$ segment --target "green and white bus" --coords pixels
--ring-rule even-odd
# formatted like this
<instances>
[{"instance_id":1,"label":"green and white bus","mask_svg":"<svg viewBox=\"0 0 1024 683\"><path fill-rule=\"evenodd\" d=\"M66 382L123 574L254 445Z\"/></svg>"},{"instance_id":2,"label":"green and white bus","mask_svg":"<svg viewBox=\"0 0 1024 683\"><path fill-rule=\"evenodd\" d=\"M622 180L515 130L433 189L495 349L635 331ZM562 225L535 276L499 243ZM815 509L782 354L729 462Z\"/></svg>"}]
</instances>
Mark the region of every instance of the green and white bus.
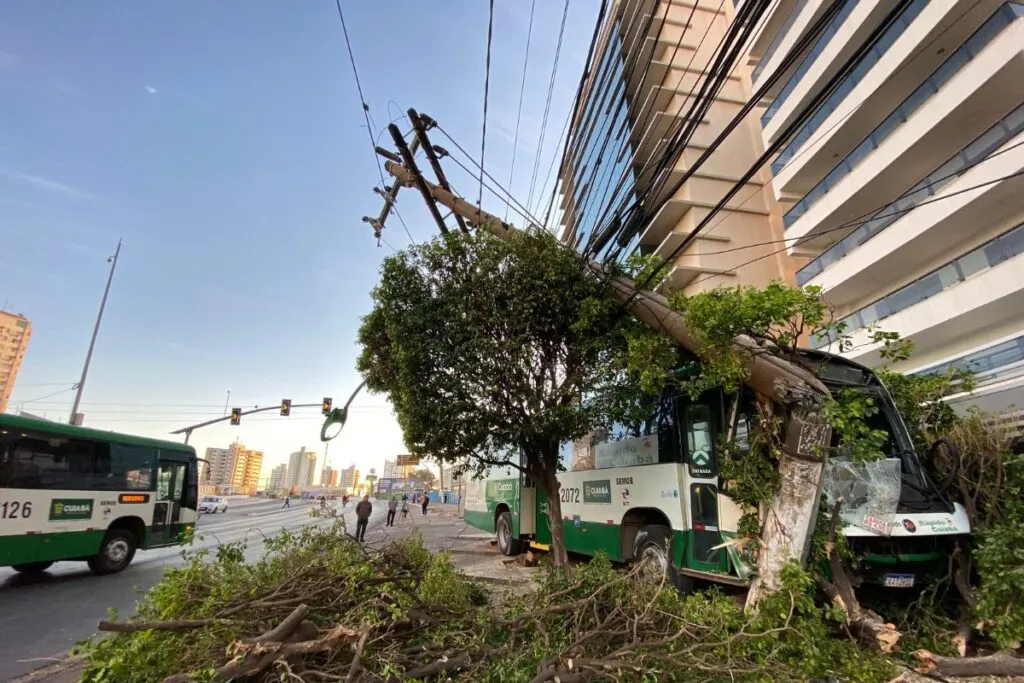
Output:
<instances>
[{"instance_id":1,"label":"green and white bus","mask_svg":"<svg viewBox=\"0 0 1024 683\"><path fill-rule=\"evenodd\" d=\"M730 438L741 451L757 415L754 398L746 388L737 396L717 389L694 400L677 392L667 392L645 425L612 428L604 438L563 446L563 463L574 448L589 448L590 466L559 474L562 521L568 551L589 556L602 550L612 561L627 562L640 558L656 560L680 589L689 590L695 580L746 586L752 575L752 561L729 540L736 537L742 509L728 496L729 482L719 478L720 443ZM966 509L945 499L923 469L907 429L887 390L872 370L832 354L805 351L806 360L820 365L819 376L831 390L850 388L874 397L879 409L871 428L885 430L889 437L885 449L889 457L877 463L856 464L836 453L827 470L825 496L844 499L842 518L845 534L856 559L853 573L866 582L892 587L912 587L946 566L956 540L971 532ZM464 520L473 527L496 534L500 550L507 555L518 554L525 545L546 550L552 541L543 492L512 467L492 467L482 479L467 483Z\"/></svg>"},{"instance_id":2,"label":"green and white bus","mask_svg":"<svg viewBox=\"0 0 1024 683\"><path fill-rule=\"evenodd\" d=\"M24 573L41 573L58 561L85 561L97 575L121 571L131 563L137 550L175 545L188 538L197 520L198 460L194 448L183 444L96 430L0 413L0 564Z\"/></svg>"}]
</instances>

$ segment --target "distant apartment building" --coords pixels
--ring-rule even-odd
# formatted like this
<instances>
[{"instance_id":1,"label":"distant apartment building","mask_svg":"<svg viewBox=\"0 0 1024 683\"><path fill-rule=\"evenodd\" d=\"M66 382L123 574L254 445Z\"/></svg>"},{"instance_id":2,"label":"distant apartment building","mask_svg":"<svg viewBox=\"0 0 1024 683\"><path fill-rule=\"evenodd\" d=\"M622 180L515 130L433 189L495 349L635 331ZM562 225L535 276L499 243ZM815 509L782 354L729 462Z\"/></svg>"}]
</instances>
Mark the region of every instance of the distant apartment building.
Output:
<instances>
[{"instance_id":1,"label":"distant apartment building","mask_svg":"<svg viewBox=\"0 0 1024 683\"><path fill-rule=\"evenodd\" d=\"M785 205L784 232L789 253L808 259L795 275L799 285L818 285L853 334L853 348L843 355L873 367L881 364L880 345L871 343L869 327L896 332L914 341L915 354L897 369L914 374L938 373L952 366L976 372L980 382L974 394L952 399L959 408L975 405L991 413L1024 406L1024 180L1024 16L1024 2L912 0L883 32L875 45L840 82L772 162L774 196ZM760 116L765 143L773 142L882 21L895 3L847 1L771 94ZM754 87L759 87L831 3L783 0L774 4L750 51ZM814 347L829 348L830 339L815 339Z\"/></svg>"},{"instance_id":2,"label":"distant apartment building","mask_svg":"<svg viewBox=\"0 0 1024 683\"><path fill-rule=\"evenodd\" d=\"M328 488L337 488L339 484L340 471L325 465L323 468L320 479L320 486Z\"/></svg>"},{"instance_id":3,"label":"distant apartment building","mask_svg":"<svg viewBox=\"0 0 1024 683\"><path fill-rule=\"evenodd\" d=\"M384 463L383 470L382 478L387 479L396 478L396 461L393 459L385 459Z\"/></svg>"},{"instance_id":4,"label":"distant apartment building","mask_svg":"<svg viewBox=\"0 0 1024 683\"><path fill-rule=\"evenodd\" d=\"M314 479L317 460L317 454L302 447L300 451L294 452L290 455L288 466L288 487L310 487L314 485Z\"/></svg>"},{"instance_id":5,"label":"distant apartment building","mask_svg":"<svg viewBox=\"0 0 1024 683\"><path fill-rule=\"evenodd\" d=\"M339 487L348 493L352 494L356 493L360 485L361 481L360 477L361 473L353 464L351 466L340 471L340 476Z\"/></svg>"},{"instance_id":6,"label":"distant apartment building","mask_svg":"<svg viewBox=\"0 0 1024 683\"><path fill-rule=\"evenodd\" d=\"M773 279L793 283L794 259L771 243L782 238L781 208L768 188L771 179L769 169L759 170L717 214L713 210L764 151L756 115L746 117L701 165L694 164L731 122L751 96L750 76L742 68L730 74L702 117L695 119L691 112L696 93L708 76L705 71L732 20L732 5L714 0L651 2L644 0L617 0L610 5L587 76L559 178L561 238L576 249L598 260L619 259L636 252L668 261L668 272L661 289L694 293L718 286L765 285ZM692 123L689 135L673 142L674 135Z\"/></svg>"},{"instance_id":7,"label":"distant apartment building","mask_svg":"<svg viewBox=\"0 0 1024 683\"><path fill-rule=\"evenodd\" d=\"M229 449L223 448L208 447L205 452L205 460L207 461L204 472L205 474L203 484L215 486L224 486L230 483L231 474L234 470L234 466L230 459Z\"/></svg>"},{"instance_id":8,"label":"distant apartment building","mask_svg":"<svg viewBox=\"0 0 1024 683\"><path fill-rule=\"evenodd\" d=\"M262 466L263 452L248 449L242 444L236 441L227 448L207 448L205 454L208 465L209 477L204 476L203 485L216 487L220 493L254 494L258 489L259 477Z\"/></svg>"},{"instance_id":9,"label":"distant apartment building","mask_svg":"<svg viewBox=\"0 0 1024 683\"><path fill-rule=\"evenodd\" d=\"M263 452L247 449L241 444L237 442L229 448L234 465L234 469L231 484L234 488L234 492L252 495L259 489L259 478L262 467Z\"/></svg>"},{"instance_id":10,"label":"distant apartment building","mask_svg":"<svg viewBox=\"0 0 1024 683\"><path fill-rule=\"evenodd\" d=\"M22 315L0 310L0 412L5 412L16 381L17 375L22 364L32 331L32 327L30 321Z\"/></svg>"},{"instance_id":11,"label":"distant apartment building","mask_svg":"<svg viewBox=\"0 0 1024 683\"><path fill-rule=\"evenodd\" d=\"M272 469L269 478L267 489L268 492L273 492L277 493L285 491L288 487L288 463L282 463Z\"/></svg>"}]
</instances>

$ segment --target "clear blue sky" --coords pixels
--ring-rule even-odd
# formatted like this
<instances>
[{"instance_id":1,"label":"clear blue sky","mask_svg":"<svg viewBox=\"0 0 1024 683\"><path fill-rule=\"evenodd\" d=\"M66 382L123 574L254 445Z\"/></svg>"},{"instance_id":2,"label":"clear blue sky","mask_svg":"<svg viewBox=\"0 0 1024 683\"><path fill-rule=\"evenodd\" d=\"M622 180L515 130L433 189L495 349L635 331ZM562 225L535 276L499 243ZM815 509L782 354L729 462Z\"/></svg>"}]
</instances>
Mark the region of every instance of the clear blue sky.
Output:
<instances>
[{"instance_id":1,"label":"clear blue sky","mask_svg":"<svg viewBox=\"0 0 1024 683\"><path fill-rule=\"evenodd\" d=\"M331 396L340 403L357 384L355 335L388 247L378 247L360 216L377 213L382 203L371 187L380 183L333 0L260 0L66 3L60 0L36 0L0 5L0 306L27 315L35 329L10 407L66 419L108 270L107 259L121 236L125 240L83 401L87 426L160 436L175 428L221 415L228 389L234 406L268 405L286 397L299 404ZM436 118L475 158L479 155L487 16L486 0L398 0L386 3L350 0L342 3L362 83L378 131L412 105ZM486 166L495 177L507 183L531 1L497 0L495 11ZM554 0L538 0L512 192L527 197L563 4ZM266 452L264 473L303 445L319 451L319 411L297 411L290 417L252 417L237 428L217 426L192 435L197 449L226 445L236 438ZM382 395L357 398L351 422L329 452L332 465L374 467L403 450L402 436ZM599 1L573 0L570 10L540 171L545 173L580 77ZM415 240L437 233L417 194L406 190L398 205ZM475 199L477 185L449 161L445 164L459 192ZM386 242L401 250L410 240L394 218L386 228ZM485 208L504 214L502 203L485 194ZM451 147L438 132L434 142Z\"/></svg>"}]
</instances>

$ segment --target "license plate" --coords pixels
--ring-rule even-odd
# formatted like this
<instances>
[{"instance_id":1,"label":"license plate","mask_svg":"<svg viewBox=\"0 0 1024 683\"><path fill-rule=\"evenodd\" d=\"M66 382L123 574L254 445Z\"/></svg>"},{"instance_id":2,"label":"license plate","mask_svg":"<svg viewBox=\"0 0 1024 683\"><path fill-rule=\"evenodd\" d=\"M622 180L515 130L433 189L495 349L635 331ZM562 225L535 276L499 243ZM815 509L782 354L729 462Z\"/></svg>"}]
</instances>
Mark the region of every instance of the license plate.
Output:
<instances>
[{"instance_id":1,"label":"license plate","mask_svg":"<svg viewBox=\"0 0 1024 683\"><path fill-rule=\"evenodd\" d=\"M902 588L914 587L915 576L911 574L888 574L883 577L883 583L884 587Z\"/></svg>"}]
</instances>

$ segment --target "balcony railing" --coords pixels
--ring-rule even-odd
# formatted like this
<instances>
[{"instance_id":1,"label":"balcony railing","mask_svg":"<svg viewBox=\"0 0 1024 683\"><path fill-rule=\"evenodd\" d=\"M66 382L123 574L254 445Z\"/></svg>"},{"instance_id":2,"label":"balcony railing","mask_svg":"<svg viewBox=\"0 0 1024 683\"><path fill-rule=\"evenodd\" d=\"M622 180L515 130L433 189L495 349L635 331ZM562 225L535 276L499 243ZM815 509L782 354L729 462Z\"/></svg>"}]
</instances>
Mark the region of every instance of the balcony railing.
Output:
<instances>
[{"instance_id":1,"label":"balcony railing","mask_svg":"<svg viewBox=\"0 0 1024 683\"><path fill-rule=\"evenodd\" d=\"M790 10L784 23L777 32L773 40L763 55L759 60L752 73L752 80L756 82L760 74L771 59L791 27L796 18L800 15L800 4ZM737 4L736 9L738 11L741 5Z\"/></svg>"},{"instance_id":2,"label":"balcony railing","mask_svg":"<svg viewBox=\"0 0 1024 683\"><path fill-rule=\"evenodd\" d=\"M1024 222L1008 232L912 283L862 308L843 319L846 324L846 334L858 330L896 314L943 292L977 274L983 272L1017 256L1024 252ZM828 338L817 337L812 340L812 348L823 348L831 342Z\"/></svg>"},{"instance_id":3,"label":"balcony railing","mask_svg":"<svg viewBox=\"0 0 1024 683\"><path fill-rule=\"evenodd\" d=\"M796 277L798 285L802 286L821 273L904 217L915 207L941 192L946 186L955 181L1024 130L1024 103L936 169L897 200L876 213L853 232L832 246L797 272Z\"/></svg>"},{"instance_id":4,"label":"balcony railing","mask_svg":"<svg viewBox=\"0 0 1024 683\"><path fill-rule=\"evenodd\" d=\"M856 147L848 154L813 188L784 215L784 225L788 228L800 218L816 203L848 175L873 151L882 145L892 134L898 130L955 75L975 58L1009 26L1021 17L1007 3L998 9L988 21L984 24L944 62Z\"/></svg>"},{"instance_id":5,"label":"balcony railing","mask_svg":"<svg viewBox=\"0 0 1024 683\"><path fill-rule=\"evenodd\" d=\"M910 374L922 376L941 375L952 369L960 370L977 374L982 373L992 372L1004 367L1024 361L1024 335L1015 338L935 366Z\"/></svg>"},{"instance_id":6,"label":"balcony railing","mask_svg":"<svg viewBox=\"0 0 1024 683\"><path fill-rule=\"evenodd\" d=\"M822 53L857 5L856 0L845 0L846 4L828 24L799 64L796 70L790 77L761 118L762 126L767 126L817 59ZM795 15L795 10L790 14Z\"/></svg>"},{"instance_id":7,"label":"balcony railing","mask_svg":"<svg viewBox=\"0 0 1024 683\"><path fill-rule=\"evenodd\" d=\"M795 155L799 150L823 124L867 74L882 58L890 48L928 4L928 0L914 0L899 17L883 34L873 47L843 80L838 87L784 149L772 164L773 173L777 174Z\"/></svg>"}]
</instances>

